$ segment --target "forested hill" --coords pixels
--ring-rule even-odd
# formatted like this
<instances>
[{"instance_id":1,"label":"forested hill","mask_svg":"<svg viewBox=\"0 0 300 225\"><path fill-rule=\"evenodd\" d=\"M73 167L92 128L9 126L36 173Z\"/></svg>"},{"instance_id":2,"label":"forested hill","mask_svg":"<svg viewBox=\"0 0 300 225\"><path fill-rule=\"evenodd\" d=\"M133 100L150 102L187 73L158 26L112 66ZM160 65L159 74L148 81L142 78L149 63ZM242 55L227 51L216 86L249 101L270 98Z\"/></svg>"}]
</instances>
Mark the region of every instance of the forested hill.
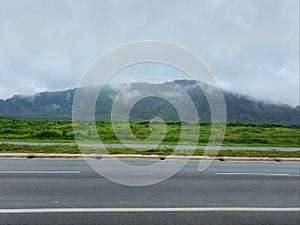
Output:
<instances>
[{"instance_id":1,"label":"forested hill","mask_svg":"<svg viewBox=\"0 0 300 225\"><path fill-rule=\"evenodd\" d=\"M64 119L68 120L72 118L72 107L75 89L68 89L70 90L51 92L44 92L38 93L32 96L24 96L18 95L6 100L0 100L0 117L11 117L33 119ZM231 123L254 123L265 124L300 125L300 106L294 107L287 105L280 105L253 99L249 97L227 91L223 91L227 112L227 121ZM170 93L175 98L177 93L176 86L179 85L187 92L197 108L199 116L201 122L210 122L210 109L206 98L203 92L214 92L214 87L202 83L202 90L194 81L186 80L177 80L175 81L162 84L138 83L131 84L130 91L122 97L129 98L133 93L137 94L142 93L146 90L153 90ZM171 104L159 98L149 97L138 102L131 110L130 117L131 121L142 121L149 120L155 116L159 116L167 121L178 121L178 114ZM100 95L96 107L96 119L100 121L109 121L112 104L118 92L118 90L105 85ZM184 101L179 94L176 101ZM88 88L90 93L95 93L94 88Z\"/></svg>"}]
</instances>

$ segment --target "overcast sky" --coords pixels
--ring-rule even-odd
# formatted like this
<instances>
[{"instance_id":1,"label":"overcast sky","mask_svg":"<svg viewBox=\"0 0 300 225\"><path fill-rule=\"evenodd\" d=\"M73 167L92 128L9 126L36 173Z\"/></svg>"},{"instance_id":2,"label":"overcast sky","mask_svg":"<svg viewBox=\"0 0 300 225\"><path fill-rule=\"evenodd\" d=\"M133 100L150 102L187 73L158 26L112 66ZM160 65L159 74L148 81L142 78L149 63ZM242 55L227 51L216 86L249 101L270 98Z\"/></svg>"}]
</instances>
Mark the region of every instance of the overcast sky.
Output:
<instances>
[{"instance_id":1,"label":"overcast sky","mask_svg":"<svg viewBox=\"0 0 300 225\"><path fill-rule=\"evenodd\" d=\"M216 0L175 1L171 0L97 0L93 1L85 0L68 1L46 0L0 0L0 98L5 99L15 94L32 94L39 91L67 89L77 86L84 72L94 60L114 47L128 42L153 39L173 42L189 48L200 56L214 72L218 81L223 88L262 99L267 99L276 102L299 105L299 0Z\"/></svg>"}]
</instances>

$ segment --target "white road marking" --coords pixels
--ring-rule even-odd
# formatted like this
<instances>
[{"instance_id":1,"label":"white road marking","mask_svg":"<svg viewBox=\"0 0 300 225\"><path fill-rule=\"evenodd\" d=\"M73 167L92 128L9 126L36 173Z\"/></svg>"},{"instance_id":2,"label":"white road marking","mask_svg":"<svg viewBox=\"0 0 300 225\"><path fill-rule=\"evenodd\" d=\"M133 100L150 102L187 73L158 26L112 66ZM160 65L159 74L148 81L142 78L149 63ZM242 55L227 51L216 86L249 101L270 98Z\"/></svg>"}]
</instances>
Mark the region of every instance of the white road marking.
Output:
<instances>
[{"instance_id":1,"label":"white road marking","mask_svg":"<svg viewBox=\"0 0 300 225\"><path fill-rule=\"evenodd\" d=\"M248 172L242 173L237 173L231 172L233 173L227 172L229 173L223 172L225 173L215 173L215 175L253 175L268 176L291 176L291 174L283 174L267 173L246 173Z\"/></svg>"},{"instance_id":2,"label":"white road marking","mask_svg":"<svg viewBox=\"0 0 300 225\"><path fill-rule=\"evenodd\" d=\"M148 172L150 173L145 173L139 172L141 173L137 172L135 173L133 172L129 173L113 173L111 174L125 175L153 175L156 173Z\"/></svg>"},{"instance_id":3,"label":"white road marking","mask_svg":"<svg viewBox=\"0 0 300 225\"><path fill-rule=\"evenodd\" d=\"M80 174L80 171L0 171L0 174Z\"/></svg>"},{"instance_id":4,"label":"white road marking","mask_svg":"<svg viewBox=\"0 0 300 225\"><path fill-rule=\"evenodd\" d=\"M95 213L118 212L123 213L130 212L214 212L218 211L227 212L242 212L240 211L247 212L300 212L300 208L294 207L285 208L285 207L281 208L277 207L194 207L192 208L34 208L28 209L30 208L20 209L0 209L0 214L24 213Z\"/></svg>"}]
</instances>

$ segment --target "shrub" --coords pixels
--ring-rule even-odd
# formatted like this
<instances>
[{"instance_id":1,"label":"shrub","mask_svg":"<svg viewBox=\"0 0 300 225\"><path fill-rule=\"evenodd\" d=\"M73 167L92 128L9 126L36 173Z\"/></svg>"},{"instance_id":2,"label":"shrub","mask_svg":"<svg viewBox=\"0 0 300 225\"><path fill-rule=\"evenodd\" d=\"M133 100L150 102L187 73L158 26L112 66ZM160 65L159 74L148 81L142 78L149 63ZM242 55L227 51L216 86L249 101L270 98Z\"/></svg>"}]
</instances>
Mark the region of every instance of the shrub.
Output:
<instances>
[{"instance_id":1,"label":"shrub","mask_svg":"<svg viewBox=\"0 0 300 225\"><path fill-rule=\"evenodd\" d=\"M55 131L41 131L43 132L39 132L36 134L36 138L41 139L39 140L48 139L58 139L62 138L62 135L58 133Z\"/></svg>"}]
</instances>

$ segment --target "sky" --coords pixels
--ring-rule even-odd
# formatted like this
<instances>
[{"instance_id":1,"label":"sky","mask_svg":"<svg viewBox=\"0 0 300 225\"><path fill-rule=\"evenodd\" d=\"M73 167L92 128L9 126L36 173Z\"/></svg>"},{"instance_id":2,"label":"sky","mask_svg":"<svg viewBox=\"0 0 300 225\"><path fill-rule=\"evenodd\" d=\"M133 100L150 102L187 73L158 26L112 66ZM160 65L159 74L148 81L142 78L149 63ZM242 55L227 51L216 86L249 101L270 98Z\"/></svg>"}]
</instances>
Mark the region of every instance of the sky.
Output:
<instances>
[{"instance_id":1,"label":"sky","mask_svg":"<svg viewBox=\"0 0 300 225\"><path fill-rule=\"evenodd\" d=\"M145 40L161 40L175 43L190 49L202 58L214 73L219 84L222 88L272 102L299 105L299 0L189 0L185 1L179 0L67 0L0 0L0 99L5 99L17 94L28 95L43 91L59 90L76 87L79 83L84 73L95 60L113 48L129 42Z\"/></svg>"}]
</instances>

